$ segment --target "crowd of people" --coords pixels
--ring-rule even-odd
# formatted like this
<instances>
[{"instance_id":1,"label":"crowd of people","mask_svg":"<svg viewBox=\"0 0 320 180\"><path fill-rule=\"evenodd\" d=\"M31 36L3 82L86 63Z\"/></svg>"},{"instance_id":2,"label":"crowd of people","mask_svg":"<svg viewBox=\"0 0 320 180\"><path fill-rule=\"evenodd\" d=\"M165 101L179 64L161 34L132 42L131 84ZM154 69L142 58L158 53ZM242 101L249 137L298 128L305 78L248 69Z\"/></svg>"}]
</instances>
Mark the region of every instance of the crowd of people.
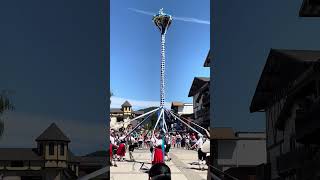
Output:
<instances>
[{"instance_id":1,"label":"crowd of people","mask_svg":"<svg viewBox=\"0 0 320 180\"><path fill-rule=\"evenodd\" d=\"M124 161L126 152L127 150L129 154L130 161L135 161L133 153L135 149L149 149L151 154L150 160L153 165L160 163L164 163L166 161L170 161L171 159L169 155L170 149L174 148L190 150L198 150L198 156L199 168L204 171L206 157L206 153L202 151L202 147L207 138L201 134L182 132L162 133L158 131L153 133L149 132L142 131L139 133L134 133L130 134L126 131L119 132L111 129L110 134L110 155L111 165L117 166L116 161Z\"/></svg>"}]
</instances>

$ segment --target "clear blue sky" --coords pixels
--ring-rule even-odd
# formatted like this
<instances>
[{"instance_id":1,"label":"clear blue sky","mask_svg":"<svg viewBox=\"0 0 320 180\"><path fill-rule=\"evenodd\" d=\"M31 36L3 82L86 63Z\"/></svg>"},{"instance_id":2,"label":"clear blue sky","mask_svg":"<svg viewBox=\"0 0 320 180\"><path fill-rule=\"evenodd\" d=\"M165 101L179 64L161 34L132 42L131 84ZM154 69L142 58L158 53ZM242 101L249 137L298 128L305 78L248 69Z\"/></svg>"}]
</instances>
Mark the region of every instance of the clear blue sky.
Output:
<instances>
[{"instance_id":1,"label":"clear blue sky","mask_svg":"<svg viewBox=\"0 0 320 180\"><path fill-rule=\"evenodd\" d=\"M209 77L211 69L202 67L210 47L210 25L205 23L210 21L210 17L209 0L201 1L197 1L167 0L161 1L139 0L135 1L129 0L119 1L113 0L111 3L111 23L110 58L111 74L110 78L111 90L116 97L141 101L159 101L160 59L160 33L156 26L152 23L152 15L148 15L148 11L155 14L163 7L165 12L185 21L174 19L171 26L168 31L166 42L166 102L176 101L192 102L192 98L187 98L194 76L204 76ZM187 20L187 18L193 18L203 21ZM120 102L113 100L113 105ZM145 10L147 13L140 13Z\"/></svg>"},{"instance_id":2,"label":"clear blue sky","mask_svg":"<svg viewBox=\"0 0 320 180\"><path fill-rule=\"evenodd\" d=\"M214 1L213 8L213 23L214 33L213 35L214 71L212 75L215 79L213 87L214 95L213 99L214 115L212 126L224 126L233 127L238 130L264 130L265 126L265 113L249 113L249 107L259 79L268 55L270 48L293 49L301 49L320 50L320 18L300 18L298 15L302 0L290 0L246 1L232 0L224 1L220 1Z\"/></svg>"}]
</instances>

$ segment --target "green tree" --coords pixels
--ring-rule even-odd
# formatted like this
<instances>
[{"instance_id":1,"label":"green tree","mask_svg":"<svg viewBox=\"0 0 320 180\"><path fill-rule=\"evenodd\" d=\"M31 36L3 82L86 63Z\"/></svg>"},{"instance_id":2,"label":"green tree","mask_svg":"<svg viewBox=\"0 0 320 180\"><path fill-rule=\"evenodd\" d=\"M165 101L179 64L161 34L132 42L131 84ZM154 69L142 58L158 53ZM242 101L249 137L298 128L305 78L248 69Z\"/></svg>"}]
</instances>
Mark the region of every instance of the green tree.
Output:
<instances>
[{"instance_id":1,"label":"green tree","mask_svg":"<svg viewBox=\"0 0 320 180\"><path fill-rule=\"evenodd\" d=\"M111 104L111 98L114 94L110 91L110 106Z\"/></svg>"},{"instance_id":2,"label":"green tree","mask_svg":"<svg viewBox=\"0 0 320 180\"><path fill-rule=\"evenodd\" d=\"M153 129L153 128L155 125L158 118L158 114L157 113L153 113L150 117L150 120L148 122L144 124L144 128L147 130ZM153 110L157 108L158 107L149 107L149 108L138 110L141 111L148 112ZM143 120L141 119L137 120L139 121Z\"/></svg>"},{"instance_id":3,"label":"green tree","mask_svg":"<svg viewBox=\"0 0 320 180\"><path fill-rule=\"evenodd\" d=\"M3 113L9 110L13 110L14 108L14 107L9 97L11 96L9 95L13 93L12 92L7 90L2 90L0 93L0 138L3 134L4 130L4 122L2 118Z\"/></svg>"}]
</instances>

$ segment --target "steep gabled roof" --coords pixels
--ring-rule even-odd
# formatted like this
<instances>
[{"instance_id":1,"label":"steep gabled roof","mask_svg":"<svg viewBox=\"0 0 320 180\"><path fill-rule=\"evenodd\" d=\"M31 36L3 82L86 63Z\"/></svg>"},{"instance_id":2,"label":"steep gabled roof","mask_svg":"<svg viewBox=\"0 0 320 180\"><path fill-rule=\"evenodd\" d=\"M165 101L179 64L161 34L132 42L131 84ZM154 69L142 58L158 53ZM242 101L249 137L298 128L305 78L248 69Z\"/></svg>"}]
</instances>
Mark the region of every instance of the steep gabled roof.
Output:
<instances>
[{"instance_id":1,"label":"steep gabled roof","mask_svg":"<svg viewBox=\"0 0 320 180\"><path fill-rule=\"evenodd\" d=\"M211 60L212 56L211 54L211 50L209 50L209 51L206 58L203 66L206 67L210 67Z\"/></svg>"},{"instance_id":2,"label":"steep gabled roof","mask_svg":"<svg viewBox=\"0 0 320 180\"><path fill-rule=\"evenodd\" d=\"M123 111L119 108L111 108L110 111L110 113L123 113Z\"/></svg>"},{"instance_id":3,"label":"steep gabled roof","mask_svg":"<svg viewBox=\"0 0 320 180\"><path fill-rule=\"evenodd\" d=\"M122 105L122 107L132 107L132 105L127 101L125 101Z\"/></svg>"},{"instance_id":4,"label":"steep gabled roof","mask_svg":"<svg viewBox=\"0 0 320 180\"><path fill-rule=\"evenodd\" d=\"M69 138L61 131L55 123L53 123L35 140L38 141L61 141L70 142Z\"/></svg>"},{"instance_id":5,"label":"steep gabled roof","mask_svg":"<svg viewBox=\"0 0 320 180\"><path fill-rule=\"evenodd\" d=\"M282 92L290 86L297 77L309 68L320 59L320 51L310 50L293 50L275 49L271 49L269 54L265 65L254 94L250 107L250 112L262 111L270 104L276 92Z\"/></svg>"},{"instance_id":6,"label":"steep gabled roof","mask_svg":"<svg viewBox=\"0 0 320 180\"><path fill-rule=\"evenodd\" d=\"M194 96L198 91L205 83L210 81L210 78L208 77L195 77L192 84L190 89L189 92L188 97Z\"/></svg>"}]
</instances>

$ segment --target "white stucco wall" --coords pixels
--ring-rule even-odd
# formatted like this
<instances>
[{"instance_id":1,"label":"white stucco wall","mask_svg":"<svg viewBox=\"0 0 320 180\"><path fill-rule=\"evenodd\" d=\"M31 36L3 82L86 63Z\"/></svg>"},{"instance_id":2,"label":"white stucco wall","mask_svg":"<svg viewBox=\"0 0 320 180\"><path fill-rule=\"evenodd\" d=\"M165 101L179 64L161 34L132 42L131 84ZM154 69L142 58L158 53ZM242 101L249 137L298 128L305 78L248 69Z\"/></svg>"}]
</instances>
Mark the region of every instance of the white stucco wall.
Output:
<instances>
[{"instance_id":1,"label":"white stucco wall","mask_svg":"<svg viewBox=\"0 0 320 180\"><path fill-rule=\"evenodd\" d=\"M266 144L265 140L241 140L237 141L237 151L236 149L238 155L237 160L238 158L238 164L241 165L258 165L264 163L266 163Z\"/></svg>"},{"instance_id":2,"label":"white stucco wall","mask_svg":"<svg viewBox=\"0 0 320 180\"><path fill-rule=\"evenodd\" d=\"M21 180L20 176L7 176L2 179L4 180Z\"/></svg>"},{"instance_id":3,"label":"white stucco wall","mask_svg":"<svg viewBox=\"0 0 320 180\"><path fill-rule=\"evenodd\" d=\"M221 166L245 166L258 165L264 163L266 163L266 147L265 140L219 140L218 143L218 165Z\"/></svg>"},{"instance_id":4,"label":"white stucco wall","mask_svg":"<svg viewBox=\"0 0 320 180\"><path fill-rule=\"evenodd\" d=\"M184 104L182 112L184 114L192 114L193 112L193 104Z\"/></svg>"}]
</instances>

